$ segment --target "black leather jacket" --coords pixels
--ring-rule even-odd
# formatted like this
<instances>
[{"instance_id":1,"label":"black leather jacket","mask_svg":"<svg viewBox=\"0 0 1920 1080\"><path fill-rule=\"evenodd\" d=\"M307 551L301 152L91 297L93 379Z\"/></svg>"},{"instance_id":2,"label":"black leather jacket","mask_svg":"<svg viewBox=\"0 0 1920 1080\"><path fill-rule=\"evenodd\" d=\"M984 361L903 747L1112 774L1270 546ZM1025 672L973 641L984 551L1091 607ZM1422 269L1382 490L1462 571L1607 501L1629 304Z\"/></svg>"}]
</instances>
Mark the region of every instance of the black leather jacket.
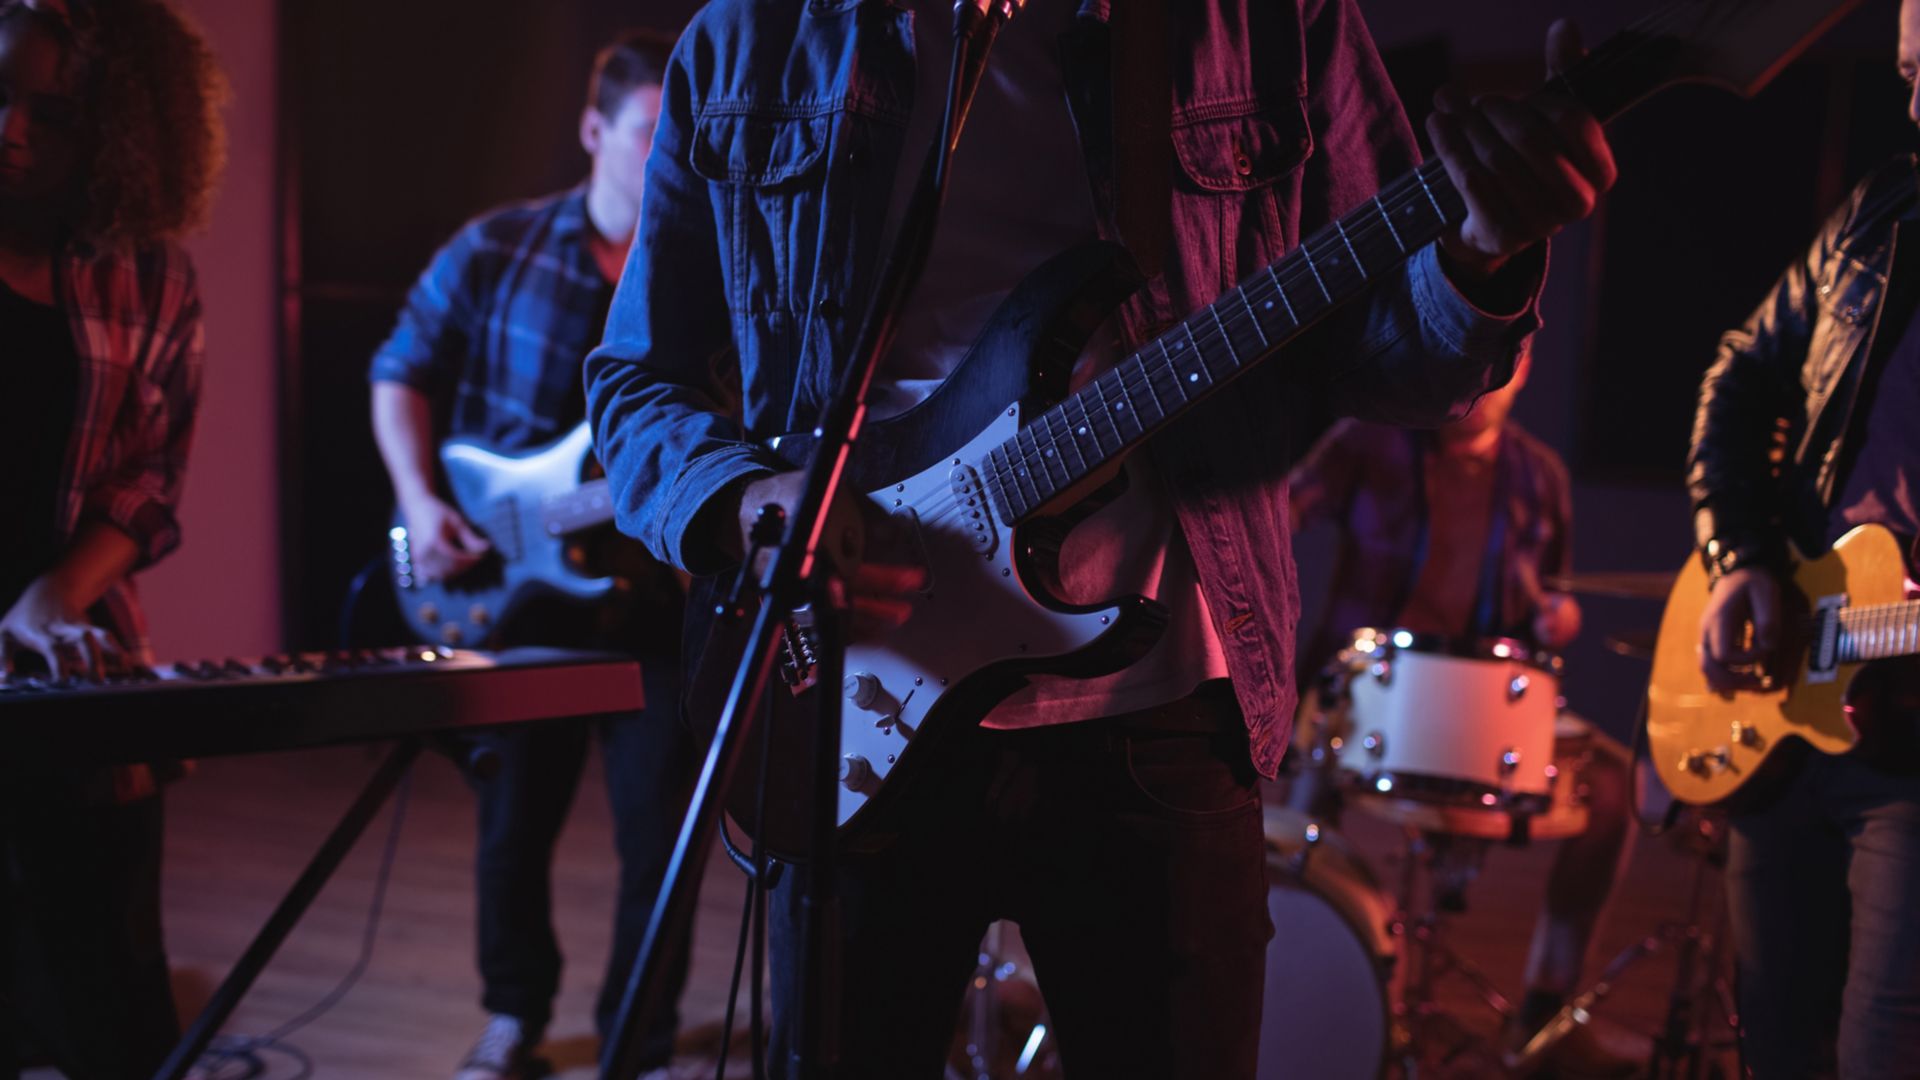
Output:
<instances>
[{"instance_id":1,"label":"black leather jacket","mask_svg":"<svg viewBox=\"0 0 1920 1080\"><path fill-rule=\"evenodd\" d=\"M1849 438L1867 377L1904 333L1920 295L1920 227L1913 220L1920 198L1914 158L1901 158L1864 179L1826 224L1803 258L1790 264L1768 298L1740 329L1727 332L1702 385L1687 468L1697 541L1710 570L1720 574L1755 561L1779 567L1788 561L1787 539L1808 556L1825 550L1830 505L1852 464Z\"/></svg>"}]
</instances>

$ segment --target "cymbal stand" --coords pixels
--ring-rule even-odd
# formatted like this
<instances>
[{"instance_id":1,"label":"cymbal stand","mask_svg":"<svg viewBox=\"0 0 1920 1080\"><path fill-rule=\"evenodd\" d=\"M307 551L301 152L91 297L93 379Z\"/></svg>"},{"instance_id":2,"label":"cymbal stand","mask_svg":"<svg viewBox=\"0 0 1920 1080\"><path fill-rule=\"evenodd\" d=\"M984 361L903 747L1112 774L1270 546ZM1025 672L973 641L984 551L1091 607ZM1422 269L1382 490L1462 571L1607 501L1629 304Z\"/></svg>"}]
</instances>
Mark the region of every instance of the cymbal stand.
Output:
<instances>
[{"instance_id":1,"label":"cymbal stand","mask_svg":"<svg viewBox=\"0 0 1920 1080\"><path fill-rule=\"evenodd\" d=\"M1676 973L1662 1030L1654 1040L1647 1075L1652 1080L1687 1078L1702 1080L1710 1075L1715 1040L1706 1030L1710 1015L1718 1014L1727 1040L1732 1041L1738 1023L1732 992L1725 975L1726 910L1715 871L1724 864L1724 824L1711 817L1696 817L1694 826L1701 844L1692 870L1687 907L1683 919L1664 923L1652 934L1619 952L1589 989L1573 998L1518 1051L1504 1059L1509 1068L1525 1074L1538 1066L1558 1043L1592 1020L1592 1011L1609 996L1626 970L1640 960L1671 948L1676 956Z\"/></svg>"}]
</instances>

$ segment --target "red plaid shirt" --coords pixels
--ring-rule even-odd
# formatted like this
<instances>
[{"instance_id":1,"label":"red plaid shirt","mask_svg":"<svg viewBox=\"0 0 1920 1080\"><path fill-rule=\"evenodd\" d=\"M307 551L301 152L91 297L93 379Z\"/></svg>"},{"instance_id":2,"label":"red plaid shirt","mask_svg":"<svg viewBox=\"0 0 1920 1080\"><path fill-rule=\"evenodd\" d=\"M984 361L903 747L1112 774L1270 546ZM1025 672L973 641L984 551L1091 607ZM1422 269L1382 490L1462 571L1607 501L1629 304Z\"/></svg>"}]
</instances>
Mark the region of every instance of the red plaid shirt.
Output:
<instances>
[{"instance_id":1,"label":"red plaid shirt","mask_svg":"<svg viewBox=\"0 0 1920 1080\"><path fill-rule=\"evenodd\" d=\"M76 245L61 254L57 277L60 304L69 312L80 367L75 419L62 478L60 536L69 540L84 522L101 519L135 539L141 553L136 569L163 557L179 543L178 505L198 402L204 346L200 302L193 268L185 253L171 246L157 246L130 253L95 251ZM115 583L103 599L114 632L134 655L150 663L150 647L132 576Z\"/></svg>"}]
</instances>

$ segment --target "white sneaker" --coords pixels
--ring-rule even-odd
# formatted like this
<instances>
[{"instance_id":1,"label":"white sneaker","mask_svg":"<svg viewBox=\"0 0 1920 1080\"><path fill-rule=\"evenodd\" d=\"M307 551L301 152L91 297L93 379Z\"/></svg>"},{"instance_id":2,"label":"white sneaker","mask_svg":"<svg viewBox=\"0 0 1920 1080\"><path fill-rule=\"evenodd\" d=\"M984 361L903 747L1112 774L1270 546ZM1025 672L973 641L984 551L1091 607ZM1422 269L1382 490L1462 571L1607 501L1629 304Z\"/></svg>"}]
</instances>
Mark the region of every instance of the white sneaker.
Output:
<instances>
[{"instance_id":1,"label":"white sneaker","mask_svg":"<svg viewBox=\"0 0 1920 1080\"><path fill-rule=\"evenodd\" d=\"M528 1080L533 1074L530 1068L532 1049L537 1041L518 1018L500 1014L489 1016L488 1024L455 1073L454 1080Z\"/></svg>"}]
</instances>

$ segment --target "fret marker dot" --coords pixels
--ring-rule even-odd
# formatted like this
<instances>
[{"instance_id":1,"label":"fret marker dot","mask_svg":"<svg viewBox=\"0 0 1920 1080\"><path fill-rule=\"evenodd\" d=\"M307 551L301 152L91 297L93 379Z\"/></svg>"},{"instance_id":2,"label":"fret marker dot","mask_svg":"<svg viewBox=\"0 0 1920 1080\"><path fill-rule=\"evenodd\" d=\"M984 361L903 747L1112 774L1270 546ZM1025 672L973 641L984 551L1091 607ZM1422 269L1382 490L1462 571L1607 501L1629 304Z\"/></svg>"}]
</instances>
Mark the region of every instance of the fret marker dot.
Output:
<instances>
[{"instance_id":1,"label":"fret marker dot","mask_svg":"<svg viewBox=\"0 0 1920 1080\"><path fill-rule=\"evenodd\" d=\"M1274 306L1273 300L1268 300L1263 305L1264 309L1268 310L1272 310Z\"/></svg>"},{"instance_id":2,"label":"fret marker dot","mask_svg":"<svg viewBox=\"0 0 1920 1080\"><path fill-rule=\"evenodd\" d=\"M1171 347L1173 351L1180 351L1183 347L1183 343L1175 342Z\"/></svg>"},{"instance_id":3,"label":"fret marker dot","mask_svg":"<svg viewBox=\"0 0 1920 1080\"><path fill-rule=\"evenodd\" d=\"M1189 383L1197 383L1199 377L1197 372L1189 373Z\"/></svg>"},{"instance_id":4,"label":"fret marker dot","mask_svg":"<svg viewBox=\"0 0 1920 1080\"><path fill-rule=\"evenodd\" d=\"M1085 436L1088 432L1088 430L1084 425L1076 429L1076 433L1081 436Z\"/></svg>"},{"instance_id":5,"label":"fret marker dot","mask_svg":"<svg viewBox=\"0 0 1920 1080\"><path fill-rule=\"evenodd\" d=\"M1126 404L1122 402L1120 403L1116 403L1112 408L1117 412L1126 410Z\"/></svg>"},{"instance_id":6,"label":"fret marker dot","mask_svg":"<svg viewBox=\"0 0 1920 1080\"><path fill-rule=\"evenodd\" d=\"M1053 448L1049 447L1044 452L1044 456L1051 458L1050 457L1054 456L1054 452Z\"/></svg>"}]
</instances>

